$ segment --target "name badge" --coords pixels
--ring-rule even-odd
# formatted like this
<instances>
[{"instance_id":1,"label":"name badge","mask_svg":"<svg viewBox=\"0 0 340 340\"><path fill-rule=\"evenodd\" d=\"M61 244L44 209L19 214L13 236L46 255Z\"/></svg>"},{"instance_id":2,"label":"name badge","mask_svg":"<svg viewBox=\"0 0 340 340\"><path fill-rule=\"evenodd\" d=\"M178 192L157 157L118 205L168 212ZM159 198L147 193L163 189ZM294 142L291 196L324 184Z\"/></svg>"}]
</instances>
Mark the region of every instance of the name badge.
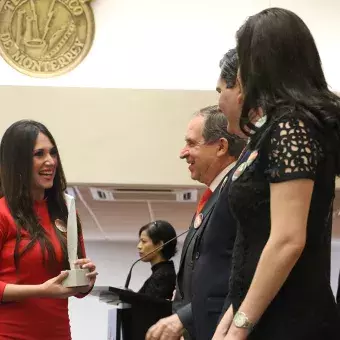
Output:
<instances>
[{"instance_id":1,"label":"name badge","mask_svg":"<svg viewBox=\"0 0 340 340\"><path fill-rule=\"evenodd\" d=\"M194 227L195 229L199 228L203 220L203 214L202 213L198 214L195 218L194 223Z\"/></svg>"},{"instance_id":2,"label":"name badge","mask_svg":"<svg viewBox=\"0 0 340 340\"><path fill-rule=\"evenodd\" d=\"M63 233L66 233L67 231L66 225L65 224L62 220L58 219L55 220L55 225L57 229Z\"/></svg>"}]
</instances>

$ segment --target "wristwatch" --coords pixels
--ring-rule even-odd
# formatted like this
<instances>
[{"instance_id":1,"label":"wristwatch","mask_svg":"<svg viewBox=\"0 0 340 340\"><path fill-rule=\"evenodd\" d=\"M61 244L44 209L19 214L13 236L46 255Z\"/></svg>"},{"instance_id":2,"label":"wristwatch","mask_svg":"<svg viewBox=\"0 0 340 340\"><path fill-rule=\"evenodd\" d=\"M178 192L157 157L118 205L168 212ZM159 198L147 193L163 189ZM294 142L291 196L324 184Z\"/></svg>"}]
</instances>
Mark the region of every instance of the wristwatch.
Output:
<instances>
[{"instance_id":1,"label":"wristwatch","mask_svg":"<svg viewBox=\"0 0 340 340\"><path fill-rule=\"evenodd\" d=\"M250 321L246 315L245 313L237 311L233 319L234 325L238 328L242 328L246 329L250 332L251 332L254 326Z\"/></svg>"}]
</instances>

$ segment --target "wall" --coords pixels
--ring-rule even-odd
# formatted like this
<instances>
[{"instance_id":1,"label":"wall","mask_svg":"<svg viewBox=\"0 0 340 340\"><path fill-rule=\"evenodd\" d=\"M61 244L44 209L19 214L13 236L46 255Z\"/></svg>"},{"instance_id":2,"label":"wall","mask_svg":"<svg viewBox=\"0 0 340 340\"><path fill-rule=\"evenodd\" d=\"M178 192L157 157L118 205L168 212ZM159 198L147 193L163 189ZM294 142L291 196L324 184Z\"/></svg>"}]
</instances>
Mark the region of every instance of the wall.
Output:
<instances>
[{"instance_id":1,"label":"wall","mask_svg":"<svg viewBox=\"0 0 340 340\"><path fill-rule=\"evenodd\" d=\"M340 3L332 0L244 0L240 1L222 0L174 0L170 1L148 0L97 0L92 2L96 20L96 35L92 50L81 65L67 75L49 79L37 79L28 77L14 70L0 58L0 85L16 85L0 88L0 96L2 100L2 118L0 124L0 136L11 121L23 117L42 119L58 137L69 182L136 184L191 184L183 163L178 160L178 151L182 143L187 120L192 112L202 106L215 103L216 97L214 90L218 72L218 63L224 52L235 45L235 32L247 16L269 6L283 6L299 13L310 27L319 47L328 81L334 90L340 90L340 70L337 59L340 49L338 30L338 20L340 13ZM102 92L97 88L106 88L112 90ZM137 89L153 89L144 93ZM17 86L32 86L31 90ZM44 89L39 86L47 86L52 88Z\"/></svg>"},{"instance_id":2,"label":"wall","mask_svg":"<svg viewBox=\"0 0 340 340\"><path fill-rule=\"evenodd\" d=\"M2 113L0 121L0 136L9 125L16 120L26 118L33 119L44 122L52 132L59 147L68 182L75 183L129 184L192 185L185 161L179 159L179 153L184 144L184 137L187 124L192 114L200 108L216 102L216 95L215 91L147 90L82 88L2 86L0 90Z\"/></svg>"},{"instance_id":3,"label":"wall","mask_svg":"<svg viewBox=\"0 0 340 340\"><path fill-rule=\"evenodd\" d=\"M0 64L1 83L8 85L35 85L89 87L133 88L162 89L202 89L209 90L214 89L215 85L219 59L226 49L234 46L234 33L237 28L247 16L269 5L269 1L259 0L245 0L238 2L227 0L175 0L169 1L147 0L143 1L135 0L95 0L91 5L94 10L96 25L96 35L92 49L82 64L69 74L52 79L33 79L23 76L12 70L4 63ZM232 15L230 10L232 5Z\"/></svg>"},{"instance_id":4,"label":"wall","mask_svg":"<svg viewBox=\"0 0 340 340\"><path fill-rule=\"evenodd\" d=\"M97 265L100 275L98 276L97 285L102 285L123 286L128 272L131 265L137 257L136 248L134 243L123 243L87 242L86 246L88 255ZM70 314L73 340L90 340L95 339L102 340L106 339L107 321L107 312L109 307L103 303L100 303L97 298L91 296L81 300L70 298ZM135 266L133 273L130 287L137 291L144 281L150 274L150 268L148 264L140 263ZM340 243L334 243L332 254L332 287L335 293L337 286L337 279L340 267ZM176 269L178 266L180 250L175 259Z\"/></svg>"},{"instance_id":5,"label":"wall","mask_svg":"<svg viewBox=\"0 0 340 340\"><path fill-rule=\"evenodd\" d=\"M147 0L143 1L135 0L96 0L91 3L94 10L96 25L96 35L92 49L83 63L70 74L52 79L32 79L22 75L13 70L4 62L0 63L1 84L14 85L95 87L161 89L199 89L210 90L214 89L218 70L217 63L223 53L235 45L235 32L248 16L270 6L286 7L300 14L310 27L320 48L327 76L332 86L340 91L340 71L336 57L340 48L337 23L340 12L340 2L332 0L243 0L239 1L229 0L175 0L169 1Z\"/></svg>"}]
</instances>

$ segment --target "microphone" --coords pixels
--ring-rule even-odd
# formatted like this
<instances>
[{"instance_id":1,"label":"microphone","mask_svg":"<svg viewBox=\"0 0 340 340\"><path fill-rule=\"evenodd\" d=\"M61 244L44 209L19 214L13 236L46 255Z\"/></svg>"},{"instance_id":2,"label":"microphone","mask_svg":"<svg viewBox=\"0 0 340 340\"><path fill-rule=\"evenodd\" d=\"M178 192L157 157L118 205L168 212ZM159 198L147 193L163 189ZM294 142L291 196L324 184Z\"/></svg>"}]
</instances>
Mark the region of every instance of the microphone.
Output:
<instances>
[{"instance_id":1,"label":"microphone","mask_svg":"<svg viewBox=\"0 0 340 340\"><path fill-rule=\"evenodd\" d=\"M131 279L132 271L132 270L136 264L145 258L161 249L168 244L177 239L188 232L191 229L189 229L184 232L171 239L164 243L160 246L156 248L152 251L143 256L137 260L133 263L127 276L127 278L124 287L127 290Z\"/></svg>"}]
</instances>

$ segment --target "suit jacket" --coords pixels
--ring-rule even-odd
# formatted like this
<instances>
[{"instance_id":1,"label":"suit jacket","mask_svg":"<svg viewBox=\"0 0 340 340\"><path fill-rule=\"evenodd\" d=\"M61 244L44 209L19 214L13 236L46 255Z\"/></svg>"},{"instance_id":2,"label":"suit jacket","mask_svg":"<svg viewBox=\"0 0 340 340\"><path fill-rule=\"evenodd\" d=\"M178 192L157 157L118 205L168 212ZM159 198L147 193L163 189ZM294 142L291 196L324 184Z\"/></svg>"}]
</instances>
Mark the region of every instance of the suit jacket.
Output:
<instances>
[{"instance_id":1,"label":"suit jacket","mask_svg":"<svg viewBox=\"0 0 340 340\"><path fill-rule=\"evenodd\" d=\"M204 231L201 237L197 239L196 244L197 250L192 279L192 299L191 303L193 323L195 327L196 340L204 340L211 339L214 333L221 315L229 306L230 302L227 298L229 291L229 279L232 261L232 256L237 227L237 223L229 209L228 194L232 174L230 174L227 183L223 188L208 221Z\"/></svg>"},{"instance_id":2,"label":"suit jacket","mask_svg":"<svg viewBox=\"0 0 340 340\"><path fill-rule=\"evenodd\" d=\"M228 190L230 181L234 168L227 174L228 179L224 186L224 179L214 192L213 197L212 206L206 215L199 229L194 230L190 230L184 243L179 270L177 277L176 294L173 306L175 311L178 315L192 339L203 340L211 339L215 330L216 326L226 300L228 292L228 286L231 264L232 253L236 232L236 222L233 218L229 210L228 203ZM192 273L191 271L191 287L183 287L184 267L184 263L185 255L191 241L194 241Z\"/></svg>"},{"instance_id":3,"label":"suit jacket","mask_svg":"<svg viewBox=\"0 0 340 340\"><path fill-rule=\"evenodd\" d=\"M220 185L219 185L204 206L201 212L203 219L198 229L194 227L196 215L193 218L187 235L183 245L178 273L176 283L176 293L173 305L173 311L177 313L187 331L188 331L192 338L194 338L194 329L192 321L191 300L192 297L191 290L192 267L195 260L195 241L206 223L219 195L219 191Z\"/></svg>"}]
</instances>

